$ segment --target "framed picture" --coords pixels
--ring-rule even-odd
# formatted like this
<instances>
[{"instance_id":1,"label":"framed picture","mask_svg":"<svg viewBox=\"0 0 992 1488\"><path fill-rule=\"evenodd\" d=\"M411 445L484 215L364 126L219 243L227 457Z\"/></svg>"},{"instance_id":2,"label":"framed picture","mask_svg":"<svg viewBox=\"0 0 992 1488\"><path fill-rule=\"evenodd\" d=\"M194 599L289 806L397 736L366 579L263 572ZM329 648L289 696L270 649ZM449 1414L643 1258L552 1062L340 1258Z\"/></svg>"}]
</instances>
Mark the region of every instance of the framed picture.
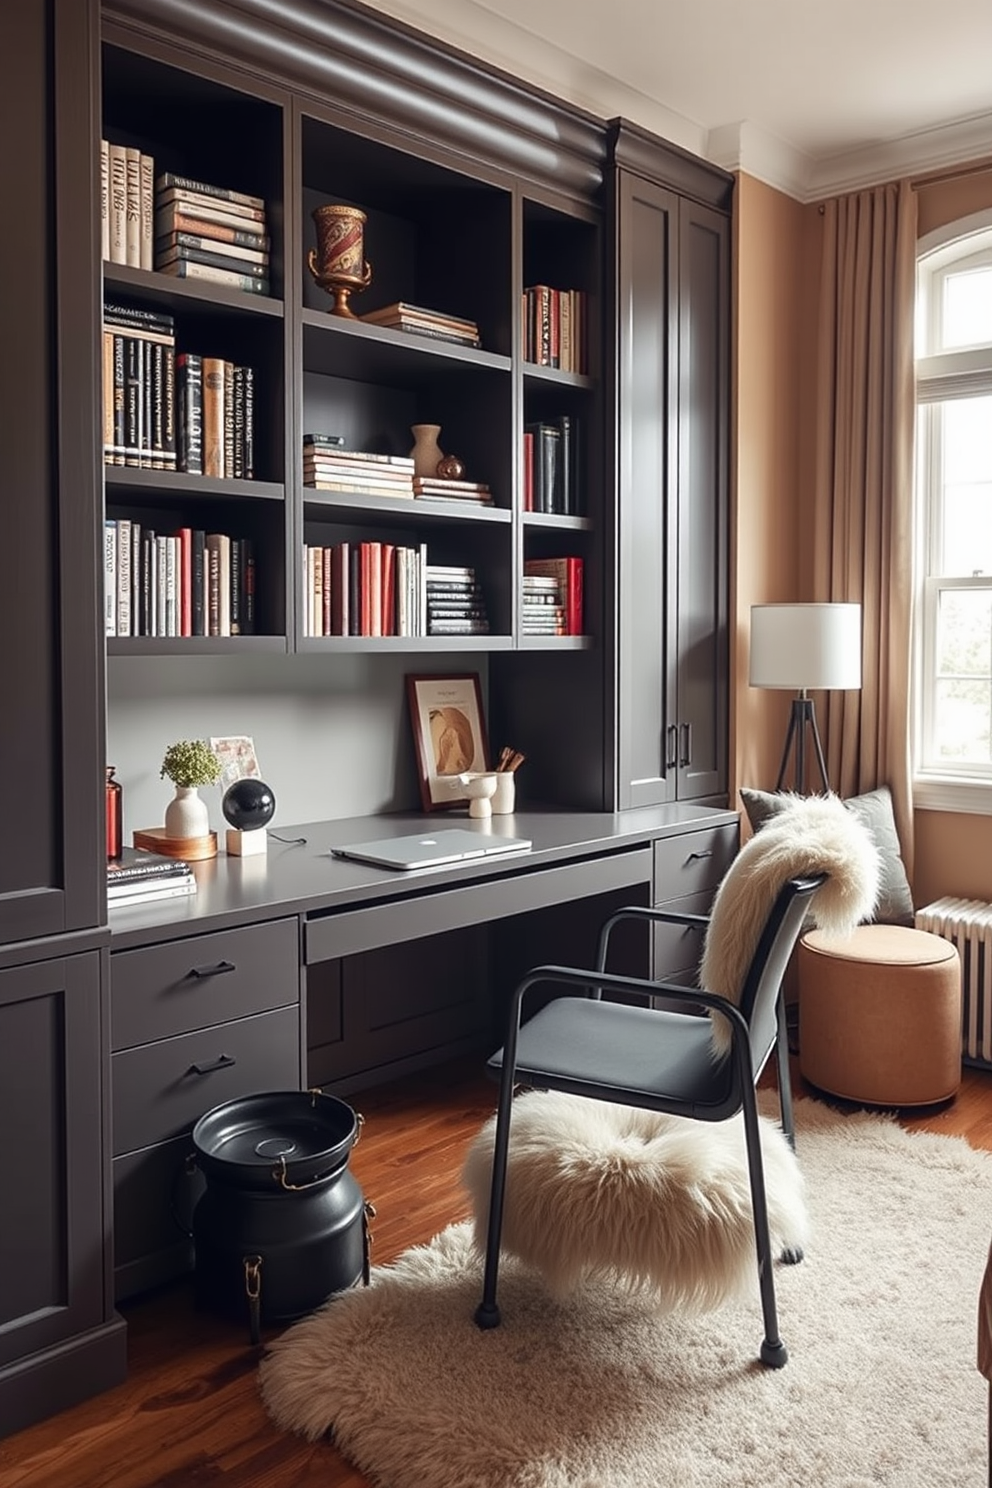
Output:
<instances>
[{"instance_id":1,"label":"framed picture","mask_svg":"<svg viewBox=\"0 0 992 1488\"><path fill-rule=\"evenodd\" d=\"M467 800L466 791L456 778L462 773L490 769L484 722L479 674L471 673L463 675L407 675L407 692L417 758L422 804L425 811L449 808Z\"/></svg>"}]
</instances>

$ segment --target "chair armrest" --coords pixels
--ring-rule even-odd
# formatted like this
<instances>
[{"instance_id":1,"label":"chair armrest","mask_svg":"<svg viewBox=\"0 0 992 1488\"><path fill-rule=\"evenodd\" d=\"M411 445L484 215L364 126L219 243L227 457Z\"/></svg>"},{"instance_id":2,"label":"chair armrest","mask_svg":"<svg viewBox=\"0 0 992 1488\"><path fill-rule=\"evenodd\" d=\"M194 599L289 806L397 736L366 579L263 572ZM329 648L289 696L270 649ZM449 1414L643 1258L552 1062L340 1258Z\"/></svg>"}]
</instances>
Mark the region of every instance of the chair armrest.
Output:
<instances>
[{"instance_id":1,"label":"chair armrest","mask_svg":"<svg viewBox=\"0 0 992 1488\"><path fill-rule=\"evenodd\" d=\"M626 906L614 912L605 922L600 932L596 963L597 970L605 970L608 956L609 939L614 927L623 920L639 919L657 923L674 923L701 929L708 928L710 921L710 916L639 906Z\"/></svg>"}]
</instances>

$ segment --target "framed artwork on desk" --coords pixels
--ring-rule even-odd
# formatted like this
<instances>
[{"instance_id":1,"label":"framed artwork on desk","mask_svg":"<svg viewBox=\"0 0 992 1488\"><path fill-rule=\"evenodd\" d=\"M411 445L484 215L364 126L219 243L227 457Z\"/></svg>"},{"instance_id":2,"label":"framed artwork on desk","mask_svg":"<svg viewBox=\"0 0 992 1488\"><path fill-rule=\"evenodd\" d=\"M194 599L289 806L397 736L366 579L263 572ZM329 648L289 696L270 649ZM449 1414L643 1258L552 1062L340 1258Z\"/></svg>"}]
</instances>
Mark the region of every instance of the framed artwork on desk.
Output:
<instances>
[{"instance_id":1,"label":"framed artwork on desk","mask_svg":"<svg viewBox=\"0 0 992 1488\"><path fill-rule=\"evenodd\" d=\"M469 798L458 778L461 773L483 771L490 769L479 673L460 675L406 675L407 693L415 745L422 805L425 811L449 808L466 802Z\"/></svg>"}]
</instances>

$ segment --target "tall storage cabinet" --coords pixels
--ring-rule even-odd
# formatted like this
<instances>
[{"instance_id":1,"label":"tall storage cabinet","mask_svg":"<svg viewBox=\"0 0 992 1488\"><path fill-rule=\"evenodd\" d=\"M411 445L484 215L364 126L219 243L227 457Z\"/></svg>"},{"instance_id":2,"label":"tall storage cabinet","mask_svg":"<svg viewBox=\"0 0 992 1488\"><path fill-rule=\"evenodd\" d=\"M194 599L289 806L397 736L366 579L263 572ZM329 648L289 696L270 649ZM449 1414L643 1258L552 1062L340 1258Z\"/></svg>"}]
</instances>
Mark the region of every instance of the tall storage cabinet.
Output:
<instances>
[{"instance_id":1,"label":"tall storage cabinet","mask_svg":"<svg viewBox=\"0 0 992 1488\"><path fill-rule=\"evenodd\" d=\"M98 625L98 463L93 434L98 403L98 240L92 205L98 181L95 136L98 16L91 0L47 0L5 10L0 192L8 208L0 241L0 281L5 287L6 354L0 361L0 443L3 449L4 535L10 577L0 589L0 777L4 781L5 848L0 865L0 1120L10 1137L0 1208L0 1435L119 1381L125 1370L125 1327L113 1311L105 1100L108 1065L106 964L109 935L103 923L103 657Z\"/></svg>"},{"instance_id":2,"label":"tall storage cabinet","mask_svg":"<svg viewBox=\"0 0 992 1488\"><path fill-rule=\"evenodd\" d=\"M612 531L612 699L615 710L615 803L622 809L679 800L718 799L726 790L727 728L727 567L729 363L729 218L732 178L618 120L611 130L612 170L610 177L612 272L612 453L615 496Z\"/></svg>"}]
</instances>

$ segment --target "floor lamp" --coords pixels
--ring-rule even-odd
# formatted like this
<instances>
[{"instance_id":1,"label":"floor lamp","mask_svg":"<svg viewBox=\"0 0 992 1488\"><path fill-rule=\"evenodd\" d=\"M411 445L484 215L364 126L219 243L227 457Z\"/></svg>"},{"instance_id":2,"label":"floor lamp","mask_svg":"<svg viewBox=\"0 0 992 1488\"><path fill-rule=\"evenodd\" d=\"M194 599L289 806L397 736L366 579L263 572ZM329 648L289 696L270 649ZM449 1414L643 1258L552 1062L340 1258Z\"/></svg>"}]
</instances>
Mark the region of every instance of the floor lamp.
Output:
<instances>
[{"instance_id":1,"label":"floor lamp","mask_svg":"<svg viewBox=\"0 0 992 1488\"><path fill-rule=\"evenodd\" d=\"M751 607L750 686L795 691L776 790L784 788L790 756L794 754L794 788L803 795L806 791L807 737L811 741L824 792L831 790L810 691L859 689L861 685L861 605L850 603L760 604Z\"/></svg>"}]
</instances>

